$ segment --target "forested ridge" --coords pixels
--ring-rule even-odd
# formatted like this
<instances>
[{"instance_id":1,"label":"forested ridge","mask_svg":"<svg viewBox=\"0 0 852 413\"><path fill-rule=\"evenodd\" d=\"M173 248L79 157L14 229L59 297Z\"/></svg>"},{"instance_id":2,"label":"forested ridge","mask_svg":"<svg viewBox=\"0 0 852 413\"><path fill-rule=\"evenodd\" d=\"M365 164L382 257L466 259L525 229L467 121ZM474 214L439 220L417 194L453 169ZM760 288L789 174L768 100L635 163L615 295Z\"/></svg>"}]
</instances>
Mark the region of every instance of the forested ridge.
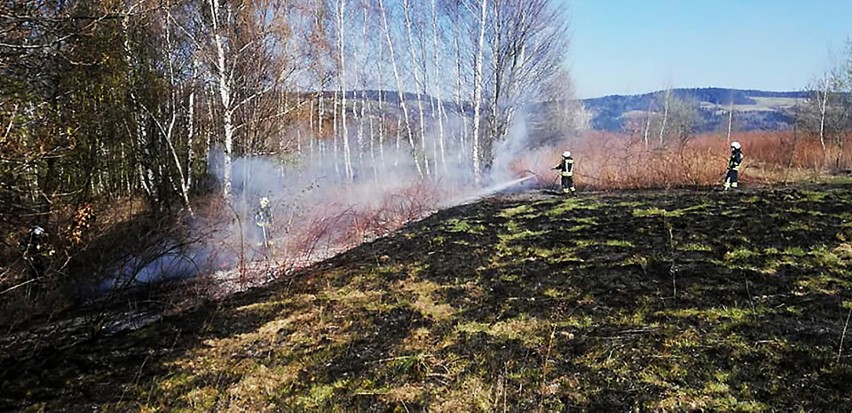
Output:
<instances>
[{"instance_id":1,"label":"forested ridge","mask_svg":"<svg viewBox=\"0 0 852 413\"><path fill-rule=\"evenodd\" d=\"M29 311L35 289L42 301L57 302L57 296L79 298L102 288L101 281L115 278L109 285L149 276L151 263L188 260L202 272L254 261L254 252L246 250L253 232L252 211L261 196L272 196L275 211L280 254L269 266L287 268L316 259L319 248L337 252L340 242L331 238L364 239L355 227L371 221L370 233L382 233L443 203L462 186L495 183L492 168L515 120L524 118L523 146L552 142L582 127L576 121L577 105L560 103L571 97L571 82L563 64L568 48L566 13L551 1L508 3L484 1L223 1L35 1L0 4L0 149L0 226L4 232L2 290L18 311ZM20 257L27 231L36 226L44 229L51 256L34 272L31 257ZM373 221L360 215L372 210Z\"/></svg>"}]
</instances>

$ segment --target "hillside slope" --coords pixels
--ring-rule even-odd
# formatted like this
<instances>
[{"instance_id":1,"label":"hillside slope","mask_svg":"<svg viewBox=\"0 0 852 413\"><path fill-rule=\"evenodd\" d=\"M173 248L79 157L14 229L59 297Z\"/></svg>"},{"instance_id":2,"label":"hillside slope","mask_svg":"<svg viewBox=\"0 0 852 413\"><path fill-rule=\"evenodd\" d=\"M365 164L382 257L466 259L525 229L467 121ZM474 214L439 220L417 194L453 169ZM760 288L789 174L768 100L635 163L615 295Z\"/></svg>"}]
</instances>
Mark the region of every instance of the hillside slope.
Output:
<instances>
[{"instance_id":1,"label":"hillside slope","mask_svg":"<svg viewBox=\"0 0 852 413\"><path fill-rule=\"evenodd\" d=\"M389 237L369 243L284 280L137 330L91 341L71 349L47 350L28 358L0 358L0 410L68 410L393 411L483 411L580 410L623 411L641 408L740 410L834 410L852 405L852 331L844 331L852 306L852 184L792 189L756 190L731 193L687 191L586 195L568 199L537 192L500 197L444 210Z\"/></svg>"},{"instance_id":2,"label":"hillside slope","mask_svg":"<svg viewBox=\"0 0 852 413\"><path fill-rule=\"evenodd\" d=\"M794 106L806 98L806 92L781 92L719 88L684 88L672 90L672 94L678 98L697 104L699 117L696 132L726 130L728 121L728 113L733 103L734 117L734 128L739 131L788 129L792 127ZM644 124L648 111L661 113L664 100L664 91L636 95L614 95L582 100L585 106L592 114L591 126L597 130L622 131L632 117L638 124Z\"/></svg>"}]
</instances>

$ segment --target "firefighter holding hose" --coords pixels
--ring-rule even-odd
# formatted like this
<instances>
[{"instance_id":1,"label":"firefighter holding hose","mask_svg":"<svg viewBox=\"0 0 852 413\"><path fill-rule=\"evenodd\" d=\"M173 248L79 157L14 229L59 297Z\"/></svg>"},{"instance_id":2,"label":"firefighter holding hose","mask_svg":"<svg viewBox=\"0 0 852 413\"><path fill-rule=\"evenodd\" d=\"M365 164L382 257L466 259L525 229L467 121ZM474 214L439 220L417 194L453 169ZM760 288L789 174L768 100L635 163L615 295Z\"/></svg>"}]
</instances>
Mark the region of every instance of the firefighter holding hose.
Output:
<instances>
[{"instance_id":1,"label":"firefighter holding hose","mask_svg":"<svg viewBox=\"0 0 852 413\"><path fill-rule=\"evenodd\" d=\"M268 197L265 196L260 198L259 202L259 206L255 212L254 216L255 222L258 228L258 239L257 246L269 247L271 243L269 236L269 227L272 222L272 217L271 204Z\"/></svg>"},{"instance_id":2,"label":"firefighter holding hose","mask_svg":"<svg viewBox=\"0 0 852 413\"><path fill-rule=\"evenodd\" d=\"M565 194L569 194L573 195L575 192L574 182L573 177L574 161L569 150L562 153L562 160L559 165L556 166L552 169L561 171L561 180L562 192Z\"/></svg>"}]
</instances>

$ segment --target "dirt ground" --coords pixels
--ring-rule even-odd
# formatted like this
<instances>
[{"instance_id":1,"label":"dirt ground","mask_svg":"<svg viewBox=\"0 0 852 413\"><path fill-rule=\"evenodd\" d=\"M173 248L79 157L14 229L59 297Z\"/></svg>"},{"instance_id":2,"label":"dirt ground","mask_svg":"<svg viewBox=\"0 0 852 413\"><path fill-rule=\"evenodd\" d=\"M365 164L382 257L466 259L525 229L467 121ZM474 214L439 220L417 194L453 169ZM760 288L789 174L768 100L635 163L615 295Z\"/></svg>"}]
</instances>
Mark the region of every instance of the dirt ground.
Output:
<instances>
[{"instance_id":1,"label":"dirt ground","mask_svg":"<svg viewBox=\"0 0 852 413\"><path fill-rule=\"evenodd\" d=\"M443 411L710 410L735 411L798 410L839 411L852 407L852 248L852 183L843 184L744 189L736 192L693 190L584 193L569 198L541 191L504 195L448 209L270 285L158 321L143 328L89 340L71 347L0 353L0 410L140 411Z\"/></svg>"}]
</instances>

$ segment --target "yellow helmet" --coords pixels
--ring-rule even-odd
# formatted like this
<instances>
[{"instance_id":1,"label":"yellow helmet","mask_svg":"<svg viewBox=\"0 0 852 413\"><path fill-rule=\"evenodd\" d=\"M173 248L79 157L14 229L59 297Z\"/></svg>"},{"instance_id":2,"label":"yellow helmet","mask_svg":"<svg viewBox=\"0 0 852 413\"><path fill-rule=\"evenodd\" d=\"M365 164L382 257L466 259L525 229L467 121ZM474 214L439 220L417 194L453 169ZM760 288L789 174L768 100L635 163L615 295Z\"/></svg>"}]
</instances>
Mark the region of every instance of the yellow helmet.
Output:
<instances>
[{"instance_id":1,"label":"yellow helmet","mask_svg":"<svg viewBox=\"0 0 852 413\"><path fill-rule=\"evenodd\" d=\"M269 198L264 196L265 197L261 197L259 202L261 207L268 207L270 204L270 202Z\"/></svg>"}]
</instances>

